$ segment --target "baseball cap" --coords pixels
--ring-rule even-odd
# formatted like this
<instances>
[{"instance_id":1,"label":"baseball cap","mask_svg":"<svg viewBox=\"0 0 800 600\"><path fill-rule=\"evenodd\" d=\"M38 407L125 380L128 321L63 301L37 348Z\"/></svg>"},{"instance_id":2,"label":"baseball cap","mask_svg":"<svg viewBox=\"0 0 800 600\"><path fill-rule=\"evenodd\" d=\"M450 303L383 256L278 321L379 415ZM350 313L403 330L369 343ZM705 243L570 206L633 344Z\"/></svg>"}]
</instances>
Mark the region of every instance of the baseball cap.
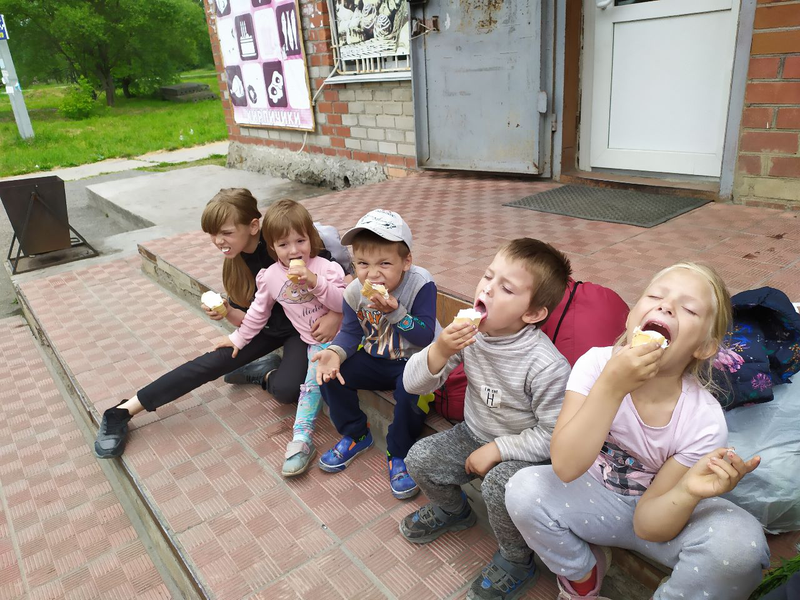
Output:
<instances>
[{"instance_id":1,"label":"baseball cap","mask_svg":"<svg viewBox=\"0 0 800 600\"><path fill-rule=\"evenodd\" d=\"M375 209L366 214L357 222L356 226L349 230L342 236L341 241L343 245L351 245L354 235L363 230L368 230L389 241L396 242L404 242L411 251L412 247L412 235L409 227L398 213L392 211L381 209Z\"/></svg>"}]
</instances>

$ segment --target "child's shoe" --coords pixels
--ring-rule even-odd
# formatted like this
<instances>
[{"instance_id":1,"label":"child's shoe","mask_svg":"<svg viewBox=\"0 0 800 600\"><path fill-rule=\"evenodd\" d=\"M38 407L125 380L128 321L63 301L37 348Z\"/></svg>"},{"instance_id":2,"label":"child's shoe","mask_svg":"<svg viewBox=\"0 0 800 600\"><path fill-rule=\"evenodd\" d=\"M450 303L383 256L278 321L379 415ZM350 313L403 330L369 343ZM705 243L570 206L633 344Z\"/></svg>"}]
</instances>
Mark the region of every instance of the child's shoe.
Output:
<instances>
[{"instance_id":1,"label":"child's shoe","mask_svg":"<svg viewBox=\"0 0 800 600\"><path fill-rule=\"evenodd\" d=\"M223 378L224 382L228 384L252 384L261 386L263 390L266 389L265 375L275 370L281 365L282 357L279 353L273 352L262 357L227 374Z\"/></svg>"},{"instance_id":2,"label":"child's shoe","mask_svg":"<svg viewBox=\"0 0 800 600\"><path fill-rule=\"evenodd\" d=\"M478 519L466 500L466 496L462 492L465 508L458 514L449 514L439 507L429 503L404 518L400 523L399 527L402 534L409 542L423 544L434 540L448 531L460 531L473 526Z\"/></svg>"},{"instance_id":3,"label":"child's shoe","mask_svg":"<svg viewBox=\"0 0 800 600\"><path fill-rule=\"evenodd\" d=\"M98 458L108 459L117 457L122 455L124 451L126 438L128 431L128 423L131 419L130 413L125 409L121 409L116 406L105 411L102 417L94 446L95 454Z\"/></svg>"},{"instance_id":4,"label":"child's shoe","mask_svg":"<svg viewBox=\"0 0 800 600\"><path fill-rule=\"evenodd\" d=\"M512 600L521 596L537 579L538 573L531 555L528 565L524 565L510 562L503 558L498 551L494 555L491 563L484 568L479 576L473 581L467 594L467 600Z\"/></svg>"},{"instance_id":5,"label":"child's shoe","mask_svg":"<svg viewBox=\"0 0 800 600\"><path fill-rule=\"evenodd\" d=\"M407 499L416 496L419 492L419 488L409 474L405 465L404 460L396 457L387 456L391 492L398 499Z\"/></svg>"},{"instance_id":6,"label":"child's shoe","mask_svg":"<svg viewBox=\"0 0 800 600\"><path fill-rule=\"evenodd\" d=\"M320 468L324 471L333 473L342 471L360 454L369 449L373 444L373 439L370 431L368 429L367 433L357 440L345 435L333 448L322 455L318 463Z\"/></svg>"},{"instance_id":7,"label":"child's shoe","mask_svg":"<svg viewBox=\"0 0 800 600\"><path fill-rule=\"evenodd\" d=\"M590 548L596 559L597 573L597 582L594 588L587 595L578 595L570 583L565 577L557 576L557 582L559 590L559 594L556 600L581 600L585 599L598 600L610 600L599 595L603 580L611 563L611 552L609 548L591 545Z\"/></svg>"},{"instance_id":8,"label":"child's shoe","mask_svg":"<svg viewBox=\"0 0 800 600\"><path fill-rule=\"evenodd\" d=\"M312 459L316 453L316 449L313 442L306 443L304 440L293 440L287 446L285 456L285 460L282 467L282 475L285 477L291 477L299 475L305 472L310 464Z\"/></svg>"}]
</instances>

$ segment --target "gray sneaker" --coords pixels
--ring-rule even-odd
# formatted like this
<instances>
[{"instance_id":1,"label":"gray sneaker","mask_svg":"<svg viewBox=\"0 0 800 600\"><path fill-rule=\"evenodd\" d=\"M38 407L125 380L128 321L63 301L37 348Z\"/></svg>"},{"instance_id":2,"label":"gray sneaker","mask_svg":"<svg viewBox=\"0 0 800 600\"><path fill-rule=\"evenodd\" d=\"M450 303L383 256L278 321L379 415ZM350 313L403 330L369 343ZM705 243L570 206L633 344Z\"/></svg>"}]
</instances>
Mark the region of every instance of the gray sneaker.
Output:
<instances>
[{"instance_id":1,"label":"gray sneaker","mask_svg":"<svg viewBox=\"0 0 800 600\"><path fill-rule=\"evenodd\" d=\"M503 558L497 551L491 562L483 568L481 573L472 583L467 593L466 600L513 600L519 597L534 584L538 576L538 571L535 566L532 554L527 565L511 562Z\"/></svg>"},{"instance_id":2,"label":"gray sneaker","mask_svg":"<svg viewBox=\"0 0 800 600\"><path fill-rule=\"evenodd\" d=\"M125 443L128 430L128 423L131 419L131 415L127 410L114 407L105 411L101 420L94 446L95 454L98 458L107 459L114 458L122 455L124 451Z\"/></svg>"},{"instance_id":3,"label":"gray sneaker","mask_svg":"<svg viewBox=\"0 0 800 600\"><path fill-rule=\"evenodd\" d=\"M265 389L265 376L270 372L278 368L282 359L280 355L273 352L262 357L235 370L227 374L223 378L224 382L230 384L251 384L258 385Z\"/></svg>"},{"instance_id":4,"label":"gray sneaker","mask_svg":"<svg viewBox=\"0 0 800 600\"><path fill-rule=\"evenodd\" d=\"M478 519L470 507L464 495L465 507L460 514L454 515L448 514L439 507L430 503L404 518L399 525L400 531L409 542L423 544L434 540L448 531L458 531L466 529L474 525Z\"/></svg>"}]
</instances>

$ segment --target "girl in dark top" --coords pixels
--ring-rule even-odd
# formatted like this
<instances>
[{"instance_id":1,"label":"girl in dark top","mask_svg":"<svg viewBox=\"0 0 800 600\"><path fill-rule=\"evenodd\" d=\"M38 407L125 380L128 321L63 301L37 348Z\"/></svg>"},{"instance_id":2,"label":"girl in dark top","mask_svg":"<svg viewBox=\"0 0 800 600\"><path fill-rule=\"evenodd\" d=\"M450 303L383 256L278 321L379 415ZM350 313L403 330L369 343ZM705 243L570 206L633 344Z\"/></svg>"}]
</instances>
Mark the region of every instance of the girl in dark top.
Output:
<instances>
[{"instance_id":1,"label":"girl in dark top","mask_svg":"<svg viewBox=\"0 0 800 600\"><path fill-rule=\"evenodd\" d=\"M276 305L266 326L234 359L231 348L221 348L200 356L163 375L115 407L105 410L95 443L95 454L101 458L113 458L123 454L129 419L143 410L153 411L206 383L227 374L226 381L233 383L257 383L281 403L296 402L307 371L307 347L289 321L280 305ZM274 263L261 234L260 215L256 200L248 190L242 188L222 189L207 205L202 215L201 226L226 259L223 265L223 283L229 299L224 302L228 313L225 317L207 307L202 307L211 320L226 319L235 326L239 325L255 294L255 275ZM330 312L316 322L312 334L319 343L329 342L338 331L342 317L341 313ZM269 353L283 346L283 360ZM330 253L323 251L319 255L331 259ZM350 265L342 265L348 273ZM252 363L262 357L266 359Z\"/></svg>"}]
</instances>

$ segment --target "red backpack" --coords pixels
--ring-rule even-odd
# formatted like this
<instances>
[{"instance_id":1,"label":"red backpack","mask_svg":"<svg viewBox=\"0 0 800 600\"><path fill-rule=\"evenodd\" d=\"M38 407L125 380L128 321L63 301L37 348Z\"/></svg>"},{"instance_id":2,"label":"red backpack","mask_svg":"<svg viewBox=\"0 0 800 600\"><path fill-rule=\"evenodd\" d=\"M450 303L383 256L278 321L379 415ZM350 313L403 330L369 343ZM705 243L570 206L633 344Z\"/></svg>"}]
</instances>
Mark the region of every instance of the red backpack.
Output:
<instances>
[{"instance_id":1,"label":"red backpack","mask_svg":"<svg viewBox=\"0 0 800 600\"><path fill-rule=\"evenodd\" d=\"M629 308L622 298L615 292L609 288L588 282L578 282L570 278L563 298L541 329L551 340L572 366L587 351L593 347L601 347L613 345L616 340L624 331ZM463 421L464 402L467 385L467 379L462 363L448 377L443 387L436 391L434 407L442 416L451 421Z\"/></svg>"}]
</instances>

